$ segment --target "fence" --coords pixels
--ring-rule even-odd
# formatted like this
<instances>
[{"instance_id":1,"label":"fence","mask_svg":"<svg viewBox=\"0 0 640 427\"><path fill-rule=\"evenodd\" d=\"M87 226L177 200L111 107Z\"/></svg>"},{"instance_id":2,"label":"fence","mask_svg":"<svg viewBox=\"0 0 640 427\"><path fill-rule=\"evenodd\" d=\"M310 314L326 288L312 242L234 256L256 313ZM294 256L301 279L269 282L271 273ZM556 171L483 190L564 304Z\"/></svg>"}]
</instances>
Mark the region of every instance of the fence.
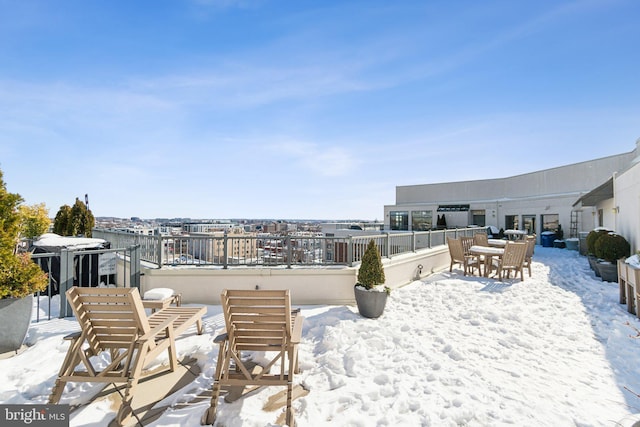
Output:
<instances>
[{"instance_id":1,"label":"fence","mask_svg":"<svg viewBox=\"0 0 640 427\"><path fill-rule=\"evenodd\" d=\"M57 312L59 317L66 317L71 315L65 296L66 290L73 286L95 287L101 285L115 285L129 287L140 287L140 250L136 245L123 249L68 250L64 248L57 252L31 254L31 258L48 274L48 285L46 291L36 293L36 307L35 320L40 322L41 312L45 313L49 320ZM53 307L52 304L58 305L54 296L59 295L59 307ZM46 301L46 307L41 307L41 300Z\"/></svg>"},{"instance_id":2,"label":"fence","mask_svg":"<svg viewBox=\"0 0 640 427\"><path fill-rule=\"evenodd\" d=\"M93 229L93 237L105 239L110 242L112 247L124 247L137 246L140 251L140 259L158 266L168 265L219 266L226 269L235 266L267 266L278 267L342 265L352 266L360 262L369 241L373 239L377 244L381 257L387 258L428 248L444 245L447 237L471 236L485 230L477 227L413 232L385 232L377 234L340 237L328 236L279 236L251 235L195 236L191 235L167 236L160 235L152 236L100 229Z\"/></svg>"}]
</instances>

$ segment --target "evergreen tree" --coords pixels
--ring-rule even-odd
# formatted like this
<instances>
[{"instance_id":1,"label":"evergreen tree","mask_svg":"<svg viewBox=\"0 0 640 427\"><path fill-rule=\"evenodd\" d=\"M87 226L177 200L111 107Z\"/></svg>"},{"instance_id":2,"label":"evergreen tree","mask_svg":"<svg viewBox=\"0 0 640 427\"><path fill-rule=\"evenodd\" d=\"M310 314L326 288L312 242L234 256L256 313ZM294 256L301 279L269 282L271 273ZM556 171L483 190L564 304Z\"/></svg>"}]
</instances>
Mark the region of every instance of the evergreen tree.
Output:
<instances>
[{"instance_id":1,"label":"evergreen tree","mask_svg":"<svg viewBox=\"0 0 640 427\"><path fill-rule=\"evenodd\" d=\"M383 284L385 281L385 275L380 255L375 241L372 238L369 242L364 254L363 254L360 267L358 271L357 280L358 283L367 289L371 289L376 286Z\"/></svg>"},{"instance_id":2,"label":"evergreen tree","mask_svg":"<svg viewBox=\"0 0 640 427\"><path fill-rule=\"evenodd\" d=\"M48 280L46 275L37 264L31 262L29 253L16 255L15 250L19 237L22 217L19 208L23 200L19 194L9 193L4 182L2 170L0 172L0 299L8 297L21 298L46 288Z\"/></svg>"},{"instance_id":3,"label":"evergreen tree","mask_svg":"<svg viewBox=\"0 0 640 427\"><path fill-rule=\"evenodd\" d=\"M91 211L87 209L86 205L77 198L76 198L73 208L67 205L63 205L58 212L54 221L54 233L66 236L80 236L91 237L92 235L92 229L95 225L95 219Z\"/></svg>"},{"instance_id":4,"label":"evergreen tree","mask_svg":"<svg viewBox=\"0 0 640 427\"><path fill-rule=\"evenodd\" d=\"M59 235L64 236L72 235L70 230L71 214L71 207L67 205L60 206L60 208L54 220L54 225L53 229L54 233Z\"/></svg>"},{"instance_id":5,"label":"evergreen tree","mask_svg":"<svg viewBox=\"0 0 640 427\"><path fill-rule=\"evenodd\" d=\"M12 255L15 249L20 230L20 216L18 212L18 207L23 201L22 197L18 194L9 193L6 188L3 178L3 174L0 170L0 253L3 259L7 254Z\"/></svg>"}]
</instances>

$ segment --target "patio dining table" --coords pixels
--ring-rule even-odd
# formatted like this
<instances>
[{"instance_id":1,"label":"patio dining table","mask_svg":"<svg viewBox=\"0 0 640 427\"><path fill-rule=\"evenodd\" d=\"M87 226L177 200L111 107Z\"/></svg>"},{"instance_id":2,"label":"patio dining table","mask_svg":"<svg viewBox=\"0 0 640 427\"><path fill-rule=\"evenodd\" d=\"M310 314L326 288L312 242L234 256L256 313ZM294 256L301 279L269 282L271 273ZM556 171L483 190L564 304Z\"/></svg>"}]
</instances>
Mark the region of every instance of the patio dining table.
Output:
<instances>
[{"instance_id":1,"label":"patio dining table","mask_svg":"<svg viewBox=\"0 0 640 427\"><path fill-rule=\"evenodd\" d=\"M503 248L506 246L507 242L507 240L499 239L488 239L489 246L494 247Z\"/></svg>"},{"instance_id":2,"label":"patio dining table","mask_svg":"<svg viewBox=\"0 0 640 427\"><path fill-rule=\"evenodd\" d=\"M487 246L474 245L470 247L469 252L471 254L480 256L484 256L484 272L483 276L487 278L492 266L492 262L494 257L501 258L504 253L504 248L502 248Z\"/></svg>"},{"instance_id":3,"label":"patio dining table","mask_svg":"<svg viewBox=\"0 0 640 427\"><path fill-rule=\"evenodd\" d=\"M511 240L521 240L525 239L525 238L528 233L526 230L519 230L509 229L504 232L504 233L510 241Z\"/></svg>"}]
</instances>

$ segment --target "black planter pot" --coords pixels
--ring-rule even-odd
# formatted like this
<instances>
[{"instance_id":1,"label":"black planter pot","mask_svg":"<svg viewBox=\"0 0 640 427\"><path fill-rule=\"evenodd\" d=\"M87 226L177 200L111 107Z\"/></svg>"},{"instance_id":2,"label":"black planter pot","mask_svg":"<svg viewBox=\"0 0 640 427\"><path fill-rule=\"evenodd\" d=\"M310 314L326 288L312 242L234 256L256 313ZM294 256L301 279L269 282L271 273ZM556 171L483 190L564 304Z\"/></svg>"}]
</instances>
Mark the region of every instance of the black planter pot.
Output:
<instances>
[{"instance_id":1,"label":"black planter pot","mask_svg":"<svg viewBox=\"0 0 640 427\"><path fill-rule=\"evenodd\" d=\"M587 257L590 267L594 272L597 277L601 276L600 275L597 264L597 257L596 257L593 255L587 255Z\"/></svg>"},{"instance_id":2,"label":"black planter pot","mask_svg":"<svg viewBox=\"0 0 640 427\"><path fill-rule=\"evenodd\" d=\"M378 318L383 314L388 295L387 292L372 291L359 287L357 284L354 288L356 302L359 312L363 317L372 318Z\"/></svg>"},{"instance_id":3,"label":"black planter pot","mask_svg":"<svg viewBox=\"0 0 640 427\"><path fill-rule=\"evenodd\" d=\"M602 281L613 282L618 282L618 272L616 263L600 262L597 266Z\"/></svg>"},{"instance_id":4,"label":"black planter pot","mask_svg":"<svg viewBox=\"0 0 640 427\"><path fill-rule=\"evenodd\" d=\"M33 305L33 294L23 298L10 298L0 299L0 353L4 353L19 350L23 343L30 325Z\"/></svg>"}]
</instances>

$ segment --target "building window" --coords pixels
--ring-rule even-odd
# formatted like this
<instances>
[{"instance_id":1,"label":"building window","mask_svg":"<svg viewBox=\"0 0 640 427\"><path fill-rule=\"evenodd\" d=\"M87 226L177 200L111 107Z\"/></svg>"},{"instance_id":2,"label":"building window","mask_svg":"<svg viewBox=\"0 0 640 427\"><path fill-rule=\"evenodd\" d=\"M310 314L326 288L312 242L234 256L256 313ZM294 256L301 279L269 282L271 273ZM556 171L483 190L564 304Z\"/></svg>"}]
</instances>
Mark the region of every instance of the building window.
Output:
<instances>
[{"instance_id":1,"label":"building window","mask_svg":"<svg viewBox=\"0 0 640 427\"><path fill-rule=\"evenodd\" d=\"M523 222L524 230L526 230L529 235L535 234L536 232L536 216L534 215L523 215L522 218Z\"/></svg>"},{"instance_id":2,"label":"building window","mask_svg":"<svg viewBox=\"0 0 640 427\"><path fill-rule=\"evenodd\" d=\"M390 211L390 230L408 230L408 211Z\"/></svg>"},{"instance_id":3,"label":"building window","mask_svg":"<svg viewBox=\"0 0 640 427\"><path fill-rule=\"evenodd\" d=\"M506 229L518 230L519 228L519 219L517 215L506 215L505 218L505 225Z\"/></svg>"},{"instance_id":4,"label":"building window","mask_svg":"<svg viewBox=\"0 0 640 427\"><path fill-rule=\"evenodd\" d=\"M541 216L542 222L542 231L554 231L554 232L558 230L559 222L559 215L557 214L545 214Z\"/></svg>"},{"instance_id":5,"label":"building window","mask_svg":"<svg viewBox=\"0 0 640 427\"><path fill-rule=\"evenodd\" d=\"M482 227L484 227L486 224L485 210L472 210L471 212L472 216L472 220L471 224L476 225Z\"/></svg>"},{"instance_id":6,"label":"building window","mask_svg":"<svg viewBox=\"0 0 640 427\"><path fill-rule=\"evenodd\" d=\"M425 231L430 230L433 226L432 215L432 211L411 211L412 225L412 231Z\"/></svg>"},{"instance_id":7,"label":"building window","mask_svg":"<svg viewBox=\"0 0 640 427\"><path fill-rule=\"evenodd\" d=\"M597 213L598 221L598 227L603 227L604 225L604 216L603 209L598 209Z\"/></svg>"}]
</instances>

